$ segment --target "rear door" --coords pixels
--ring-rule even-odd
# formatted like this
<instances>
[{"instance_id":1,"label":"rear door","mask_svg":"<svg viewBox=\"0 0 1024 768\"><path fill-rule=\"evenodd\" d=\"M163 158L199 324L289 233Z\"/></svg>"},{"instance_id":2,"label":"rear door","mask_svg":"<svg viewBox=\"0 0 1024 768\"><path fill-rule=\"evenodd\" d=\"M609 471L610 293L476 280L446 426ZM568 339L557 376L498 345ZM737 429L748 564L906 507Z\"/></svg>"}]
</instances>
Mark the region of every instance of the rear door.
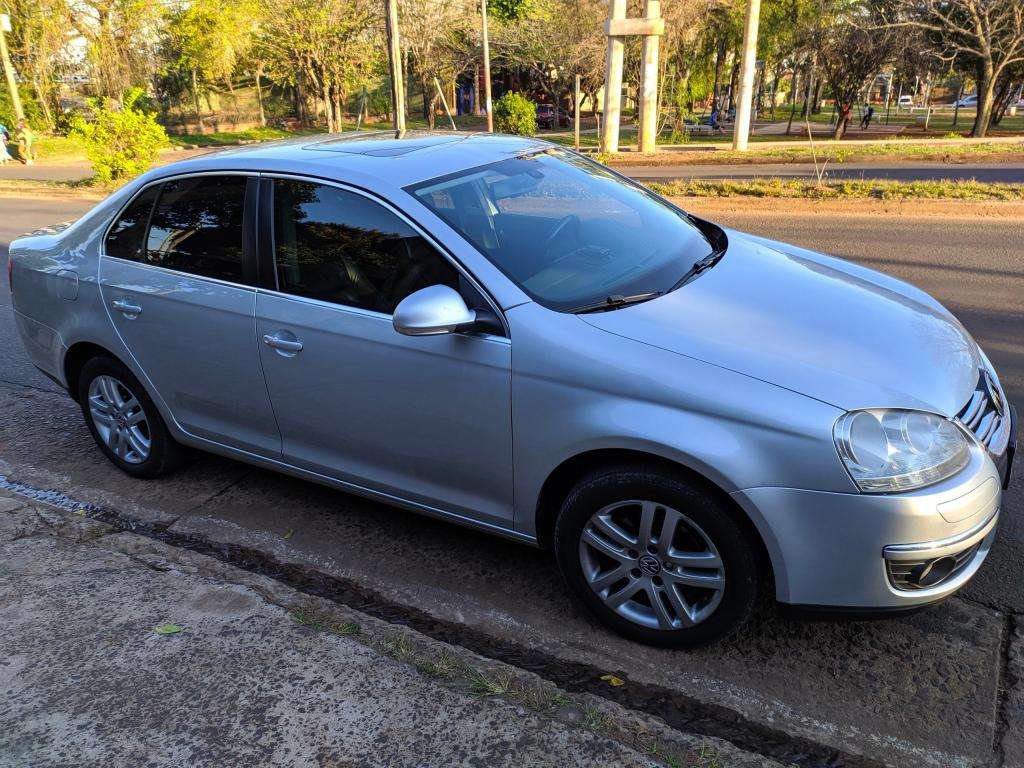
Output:
<instances>
[{"instance_id":1,"label":"rear door","mask_svg":"<svg viewBox=\"0 0 1024 768\"><path fill-rule=\"evenodd\" d=\"M505 527L512 525L511 355L508 337L486 334L454 334L430 337L407 337L393 330L391 313L399 301L418 289L441 283L458 289L472 306L485 301L462 272L394 211L358 192L295 179L264 179L264 246L275 265L268 270L271 290L260 289L257 306L257 329L263 366L281 432L285 459L300 467L437 509Z\"/></svg>"},{"instance_id":2,"label":"rear door","mask_svg":"<svg viewBox=\"0 0 1024 768\"><path fill-rule=\"evenodd\" d=\"M275 458L280 456L280 438L264 382L255 335L255 209L259 178L238 174L204 174L177 178L148 187L122 212L107 235L100 270L101 291L109 314L123 342L181 426L191 434L246 451Z\"/></svg>"}]
</instances>

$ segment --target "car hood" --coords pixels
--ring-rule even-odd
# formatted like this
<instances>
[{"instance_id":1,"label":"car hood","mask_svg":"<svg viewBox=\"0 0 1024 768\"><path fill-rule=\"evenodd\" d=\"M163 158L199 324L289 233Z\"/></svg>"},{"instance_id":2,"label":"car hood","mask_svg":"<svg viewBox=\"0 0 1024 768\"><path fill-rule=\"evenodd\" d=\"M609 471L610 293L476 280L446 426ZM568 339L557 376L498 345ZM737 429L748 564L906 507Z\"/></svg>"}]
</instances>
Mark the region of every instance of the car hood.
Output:
<instances>
[{"instance_id":1,"label":"car hood","mask_svg":"<svg viewBox=\"0 0 1024 768\"><path fill-rule=\"evenodd\" d=\"M728 232L729 250L716 266L676 291L653 300L612 311L579 315L585 322L604 331L730 369L845 409L872 407L898 407L924 409L947 415L957 414L977 384L981 359L977 344L954 317L926 293L898 280L838 259L736 232Z\"/></svg>"}]
</instances>

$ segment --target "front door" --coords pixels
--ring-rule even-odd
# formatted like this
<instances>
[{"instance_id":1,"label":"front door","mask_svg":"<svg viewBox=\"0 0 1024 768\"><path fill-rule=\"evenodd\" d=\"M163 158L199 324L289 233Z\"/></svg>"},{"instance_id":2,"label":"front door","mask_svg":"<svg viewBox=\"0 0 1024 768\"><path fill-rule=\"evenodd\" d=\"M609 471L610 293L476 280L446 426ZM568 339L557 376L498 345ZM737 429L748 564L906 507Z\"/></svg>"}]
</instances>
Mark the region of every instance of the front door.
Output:
<instances>
[{"instance_id":1,"label":"front door","mask_svg":"<svg viewBox=\"0 0 1024 768\"><path fill-rule=\"evenodd\" d=\"M438 509L507 527L512 525L512 467L509 339L492 335L458 334L430 337L406 337L393 330L391 315L398 302L419 288L444 283L462 291L471 303L484 300L459 271L396 213L365 196L328 185L283 179L263 180L273 187L264 204L272 209L275 290L260 290L257 301L257 330L264 372L281 432L285 460L315 472Z\"/></svg>"},{"instance_id":2,"label":"front door","mask_svg":"<svg viewBox=\"0 0 1024 768\"><path fill-rule=\"evenodd\" d=\"M280 457L280 439L264 381L255 336L255 271L252 257L254 234L245 213L247 190L255 205L257 178L238 175L203 175L173 179L147 188L125 210L108 233L100 270L101 292L109 314L123 342L180 425L191 434L246 451L275 458Z\"/></svg>"}]
</instances>

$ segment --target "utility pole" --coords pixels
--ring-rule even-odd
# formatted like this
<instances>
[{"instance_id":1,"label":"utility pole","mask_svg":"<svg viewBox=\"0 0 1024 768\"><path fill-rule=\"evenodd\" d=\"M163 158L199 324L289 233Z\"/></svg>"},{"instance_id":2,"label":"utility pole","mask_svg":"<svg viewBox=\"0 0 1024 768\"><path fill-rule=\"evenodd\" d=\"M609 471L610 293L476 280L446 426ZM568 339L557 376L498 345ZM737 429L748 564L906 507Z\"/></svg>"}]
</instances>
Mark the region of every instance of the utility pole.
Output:
<instances>
[{"instance_id":1,"label":"utility pole","mask_svg":"<svg viewBox=\"0 0 1024 768\"><path fill-rule=\"evenodd\" d=\"M624 40L622 36L614 34L615 23L626 18L626 0L610 0L610 9L607 33L606 76L603 110L604 114L604 126L600 144L602 152L613 153L618 152L624 49Z\"/></svg>"},{"instance_id":2,"label":"utility pole","mask_svg":"<svg viewBox=\"0 0 1024 768\"><path fill-rule=\"evenodd\" d=\"M574 81L574 146L575 150L579 151L580 147L580 94L581 76L577 74Z\"/></svg>"},{"instance_id":3,"label":"utility pole","mask_svg":"<svg viewBox=\"0 0 1024 768\"><path fill-rule=\"evenodd\" d=\"M753 87L756 65L756 54L759 22L760 0L748 0L747 5L743 46L741 57L740 84L739 102L737 106L734 126L733 149L737 151L745 151L748 146L752 109Z\"/></svg>"},{"instance_id":4,"label":"utility pole","mask_svg":"<svg viewBox=\"0 0 1024 768\"><path fill-rule=\"evenodd\" d=\"M482 45L484 76L484 91L487 131L492 134L494 130L493 121L489 44L488 19L487 0L481 0L481 17Z\"/></svg>"},{"instance_id":5,"label":"utility pole","mask_svg":"<svg viewBox=\"0 0 1024 768\"><path fill-rule=\"evenodd\" d=\"M638 129L638 151L645 153L652 153L656 151L659 112L658 85L659 63L659 36L655 34L648 34L643 37L642 51L641 102L640 119ZM660 0L645 0L645 19L653 21L661 19Z\"/></svg>"},{"instance_id":6,"label":"utility pole","mask_svg":"<svg viewBox=\"0 0 1024 768\"><path fill-rule=\"evenodd\" d=\"M402 71L402 65L398 15L397 0L385 0L386 24L391 92L392 98L393 124L396 134L402 134L406 130L404 81Z\"/></svg>"},{"instance_id":7,"label":"utility pole","mask_svg":"<svg viewBox=\"0 0 1024 768\"><path fill-rule=\"evenodd\" d=\"M12 102L16 120L24 120L24 114L19 94L14 70L10 59L5 37L6 33L12 31L9 14L0 14L0 56Z\"/></svg>"}]
</instances>

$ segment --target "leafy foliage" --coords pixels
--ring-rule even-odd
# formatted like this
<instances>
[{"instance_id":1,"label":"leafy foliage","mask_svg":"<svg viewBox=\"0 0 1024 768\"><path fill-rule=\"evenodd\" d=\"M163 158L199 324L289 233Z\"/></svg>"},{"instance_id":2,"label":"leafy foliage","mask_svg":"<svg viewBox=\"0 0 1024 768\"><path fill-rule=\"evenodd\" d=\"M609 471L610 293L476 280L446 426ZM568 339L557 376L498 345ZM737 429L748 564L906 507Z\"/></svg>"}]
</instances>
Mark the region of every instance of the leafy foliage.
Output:
<instances>
[{"instance_id":1,"label":"leafy foliage","mask_svg":"<svg viewBox=\"0 0 1024 768\"><path fill-rule=\"evenodd\" d=\"M26 88L20 87L19 92L24 112L31 127L36 130L42 130L47 127L45 118L38 102ZM9 93L5 86L0 88L0 124L5 125L13 136L16 123L15 116Z\"/></svg>"},{"instance_id":2,"label":"leafy foliage","mask_svg":"<svg viewBox=\"0 0 1024 768\"><path fill-rule=\"evenodd\" d=\"M141 89L131 89L125 94L121 108L109 100L91 100L92 115L90 120L80 117L74 120L71 135L82 139L86 154L93 166L97 183L107 184L131 178L147 170L155 159L160 148L168 144L168 137L163 127L157 123L154 114L143 110L139 103L143 95Z\"/></svg>"},{"instance_id":3,"label":"leafy foliage","mask_svg":"<svg viewBox=\"0 0 1024 768\"><path fill-rule=\"evenodd\" d=\"M493 108L495 128L498 132L526 136L533 136L536 132L536 103L519 93L509 91L495 102Z\"/></svg>"},{"instance_id":4,"label":"leafy foliage","mask_svg":"<svg viewBox=\"0 0 1024 768\"><path fill-rule=\"evenodd\" d=\"M535 0L488 0L488 11L489 15L506 22L515 21L526 18L534 10Z\"/></svg>"}]
</instances>

